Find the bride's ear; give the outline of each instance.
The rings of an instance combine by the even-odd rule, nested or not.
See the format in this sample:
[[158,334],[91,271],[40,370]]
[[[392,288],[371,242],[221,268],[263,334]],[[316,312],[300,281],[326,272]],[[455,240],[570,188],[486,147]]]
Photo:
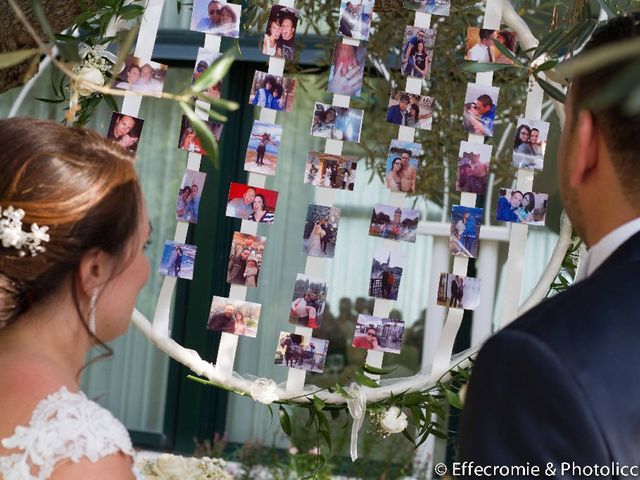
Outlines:
[[78,290],[87,297],[91,297],[95,289],[102,290],[113,273],[114,266],[112,256],[101,250],[95,249],[86,253],[81,260],[77,271],[78,279]]

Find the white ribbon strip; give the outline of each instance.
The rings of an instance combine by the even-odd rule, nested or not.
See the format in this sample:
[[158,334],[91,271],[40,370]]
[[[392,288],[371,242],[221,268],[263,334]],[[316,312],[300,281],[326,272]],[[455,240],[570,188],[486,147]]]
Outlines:
[[358,435],[364,421],[364,417],[366,410],[366,396],[358,383],[352,383],[348,391],[351,398],[347,400],[347,404],[349,412],[353,419],[350,446],[350,452],[353,463],[358,459]]

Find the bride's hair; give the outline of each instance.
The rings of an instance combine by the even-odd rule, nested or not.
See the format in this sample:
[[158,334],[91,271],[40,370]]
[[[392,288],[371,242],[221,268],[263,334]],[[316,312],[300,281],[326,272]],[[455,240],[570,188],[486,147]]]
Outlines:
[[10,324],[36,304],[45,300],[70,282],[76,310],[86,326],[79,304],[77,286],[77,269],[84,254],[93,250],[100,250],[122,259],[124,265],[132,253],[130,246],[142,218],[142,193],[134,167],[134,156],[115,143],[90,130],[78,128],[67,128],[54,122],[28,118],[0,119],[0,206],[3,210],[10,206],[24,210],[23,230],[29,230],[32,223],[49,227],[50,241],[42,244],[46,250],[34,256],[21,256],[17,248],[0,246],[0,329]]

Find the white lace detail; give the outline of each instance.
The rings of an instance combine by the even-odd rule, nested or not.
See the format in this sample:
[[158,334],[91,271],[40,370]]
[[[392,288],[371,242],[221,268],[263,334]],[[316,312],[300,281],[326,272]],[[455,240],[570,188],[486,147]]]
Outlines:
[[[34,410],[28,426],[17,426],[14,435],[1,441],[3,448],[10,450],[17,450],[21,452],[0,457],[0,478],[7,480],[45,480],[49,478],[58,463],[63,460],[70,460],[76,463],[84,456],[94,463],[107,456],[122,452],[133,457],[134,451],[127,430],[112,414],[94,402],[87,399],[83,392],[71,393],[64,387],[40,401]],[[38,470],[37,474],[33,475],[31,470]],[[134,472],[136,478],[143,478]]]

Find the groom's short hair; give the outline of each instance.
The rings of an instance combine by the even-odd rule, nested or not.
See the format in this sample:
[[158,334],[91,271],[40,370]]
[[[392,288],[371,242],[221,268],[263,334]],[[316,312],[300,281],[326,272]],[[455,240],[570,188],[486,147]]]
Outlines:
[[[572,113],[573,123],[567,127],[574,129],[579,111],[585,109],[591,111],[596,124],[601,131],[606,144],[610,152],[613,164],[624,191],[629,198],[640,198],[638,186],[640,179],[637,158],[637,136],[640,129],[640,112],[630,113],[627,109],[629,105],[628,94],[621,95],[617,100],[604,106],[591,105],[590,102],[603,94],[606,89],[619,88],[611,85],[612,81],[617,78],[638,59],[638,55],[631,55],[617,62],[608,63],[593,71],[578,75],[572,80],[571,93],[573,102]],[[640,12],[634,12],[623,16],[615,17],[595,30],[591,38],[584,48],[582,54],[600,47],[609,46],[618,42],[640,37]],[[638,90],[631,88],[626,92],[633,92]]]

